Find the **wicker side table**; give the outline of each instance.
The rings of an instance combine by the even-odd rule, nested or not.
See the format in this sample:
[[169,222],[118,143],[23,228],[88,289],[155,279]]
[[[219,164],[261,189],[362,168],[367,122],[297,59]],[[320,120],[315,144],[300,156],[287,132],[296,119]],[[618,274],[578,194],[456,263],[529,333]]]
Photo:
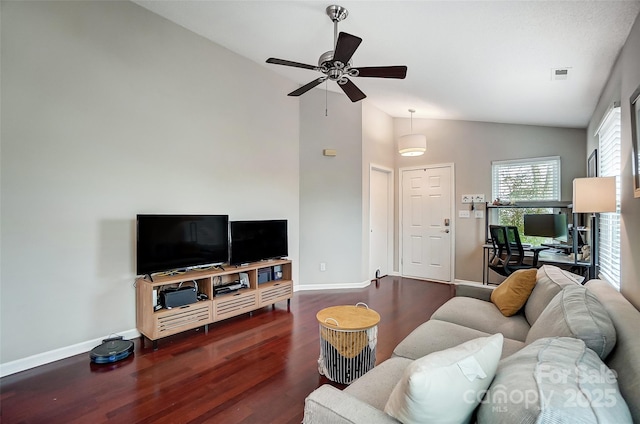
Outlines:
[[318,360],[319,373],[325,376],[332,381],[344,384],[349,384],[374,367],[376,359],[377,331],[377,325],[380,320],[380,315],[363,303],[359,303],[353,306],[349,305],[328,307],[318,312],[316,317],[319,323],[320,339],[320,356]]

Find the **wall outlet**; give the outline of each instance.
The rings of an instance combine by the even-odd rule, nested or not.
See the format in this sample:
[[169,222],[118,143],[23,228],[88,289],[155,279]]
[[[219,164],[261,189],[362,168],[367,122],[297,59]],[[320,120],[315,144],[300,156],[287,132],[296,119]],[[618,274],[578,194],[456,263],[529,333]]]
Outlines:
[[325,272],[326,270],[326,264],[327,263],[324,262],[320,263],[319,267],[321,272]]
[[462,218],[469,218],[470,216],[470,211],[468,210],[459,210],[459,217]]
[[482,210],[476,210],[474,214],[474,216],[476,219],[480,219],[484,218],[484,211]]

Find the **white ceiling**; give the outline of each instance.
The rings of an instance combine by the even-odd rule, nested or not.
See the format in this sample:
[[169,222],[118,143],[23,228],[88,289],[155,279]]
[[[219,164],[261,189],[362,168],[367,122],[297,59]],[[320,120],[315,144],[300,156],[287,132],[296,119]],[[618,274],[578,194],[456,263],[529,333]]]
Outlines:
[[[361,37],[363,41],[353,57],[353,66],[408,65],[408,74],[405,80],[358,78],[352,79],[367,95],[370,102],[393,117],[409,117],[408,108],[416,109],[415,118],[436,118],[582,128],[586,127],[616,58],[640,10],[640,1],[505,1],[338,1],[349,10],[349,17],[339,24],[339,30]],[[314,65],[323,52],[333,49],[333,24],[324,11],[331,1],[207,1],[173,0],[169,1],[134,1],[140,5],[255,62],[302,85],[322,75],[315,71],[268,64],[264,60],[273,57]],[[566,81],[552,81],[552,68],[570,68]],[[334,82],[328,82],[329,90],[340,91]]]

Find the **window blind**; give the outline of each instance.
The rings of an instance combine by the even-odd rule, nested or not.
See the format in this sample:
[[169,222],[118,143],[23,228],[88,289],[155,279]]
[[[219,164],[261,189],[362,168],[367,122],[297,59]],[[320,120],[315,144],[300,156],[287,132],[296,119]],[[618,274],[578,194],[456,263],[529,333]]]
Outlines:
[[555,201],[561,200],[560,185],[560,156],[546,157],[492,162],[492,198],[498,198],[511,201],[542,201],[546,200]]
[[601,213],[599,219],[599,255],[600,273],[599,278],[606,280],[619,289],[620,285],[620,196],[621,153],[620,138],[621,129],[620,106],[611,109],[603,121],[598,131],[599,145],[599,176],[617,176],[616,187],[617,211],[613,213]]

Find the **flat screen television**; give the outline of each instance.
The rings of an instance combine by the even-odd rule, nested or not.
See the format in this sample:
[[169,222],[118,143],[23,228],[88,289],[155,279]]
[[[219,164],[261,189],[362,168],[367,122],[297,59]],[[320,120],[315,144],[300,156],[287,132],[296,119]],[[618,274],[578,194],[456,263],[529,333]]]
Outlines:
[[230,226],[231,247],[230,250],[230,264],[235,265],[269,259],[284,257],[288,255],[288,241],[287,220],[264,220],[260,221],[231,221]]
[[524,214],[524,235],[531,236],[546,237],[566,241],[567,239],[567,220],[565,214]]
[[176,269],[192,268],[200,266],[221,264],[227,262],[229,254],[229,222],[228,215],[137,215],[137,274],[140,275]]

